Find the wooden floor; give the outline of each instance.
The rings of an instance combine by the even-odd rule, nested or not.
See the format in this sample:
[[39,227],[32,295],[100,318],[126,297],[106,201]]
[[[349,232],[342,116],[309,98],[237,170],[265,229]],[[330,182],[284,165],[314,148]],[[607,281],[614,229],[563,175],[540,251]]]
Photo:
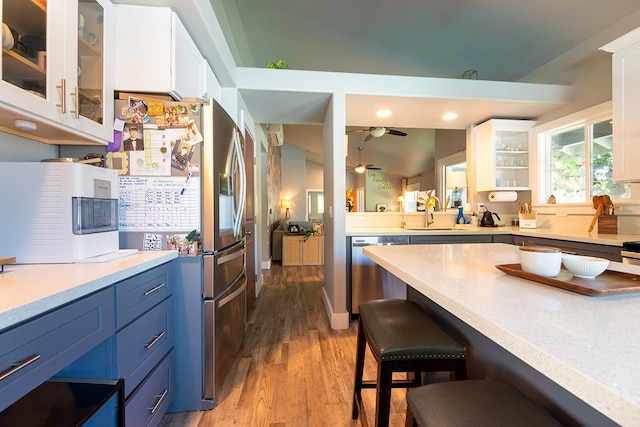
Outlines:
[[[322,267],[283,267],[278,264],[265,271],[265,283],[249,316],[245,340],[241,353],[225,380],[219,403],[210,411],[170,414],[164,417],[162,427],[193,427],[257,426],[276,427],[360,426],[360,422],[351,420],[351,409],[354,374],[357,321],[352,322],[351,327],[345,330],[331,330],[322,301],[323,273]],[[404,426],[406,403],[404,389],[394,389],[392,395],[390,426]],[[373,420],[375,409],[375,389],[363,390],[363,397],[369,421]],[[368,355],[364,378],[374,379],[377,369],[372,357]]]

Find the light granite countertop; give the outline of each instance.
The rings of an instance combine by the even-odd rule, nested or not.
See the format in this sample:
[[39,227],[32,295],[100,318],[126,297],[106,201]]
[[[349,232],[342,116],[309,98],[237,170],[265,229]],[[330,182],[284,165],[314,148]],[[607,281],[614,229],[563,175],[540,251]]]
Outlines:
[[517,227],[503,226],[501,227],[469,227],[444,229],[418,230],[414,230],[398,227],[351,227],[346,230],[346,236],[351,237],[376,236],[405,235],[466,235],[489,234],[503,234],[530,237],[535,237],[598,244],[621,247],[623,242],[630,241],[640,241],[640,235],[632,234],[599,234],[595,232],[590,233],[586,231],[546,229],[539,228],[535,229],[524,229]]
[[177,251],[141,251],[136,254],[108,262],[79,264],[10,264],[4,266],[4,272],[0,274],[0,331],[33,317],[99,290],[132,276],[172,260],[178,256]]
[[[366,255],[433,301],[495,342],[609,418],[625,426],[640,425],[640,372],[637,368],[637,362],[640,358],[640,344],[637,327],[640,323],[640,293],[595,297],[590,297],[507,275],[494,267],[499,264],[518,263],[518,251],[515,246],[504,244],[453,244],[449,245],[371,246],[364,249]],[[640,266],[611,262],[609,269],[640,274]]]

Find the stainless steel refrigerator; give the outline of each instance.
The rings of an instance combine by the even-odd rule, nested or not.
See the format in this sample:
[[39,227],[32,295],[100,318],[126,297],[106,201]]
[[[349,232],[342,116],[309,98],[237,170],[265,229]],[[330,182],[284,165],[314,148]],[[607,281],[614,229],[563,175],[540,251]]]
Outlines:
[[[164,101],[164,111],[175,111],[178,106],[189,108],[189,122],[194,121],[203,140],[195,144],[190,140],[188,157],[180,154],[181,141],[171,139],[171,176],[162,177],[134,175],[132,167],[120,179],[121,196],[125,193],[125,200],[121,200],[121,218],[120,248],[148,249],[150,235],[160,239],[162,249],[167,247],[166,237],[175,234],[186,234],[196,227],[200,235],[201,254],[197,256],[181,256],[174,262],[176,283],[174,294],[176,340],[175,344],[176,362],[174,379],[177,386],[177,394],[169,409],[170,413],[210,409],[215,406],[220,389],[242,345],[246,320],[246,260],[245,237],[246,175],[242,134],[232,119],[220,105],[211,100],[194,108],[193,104]],[[162,124],[155,128],[162,118],[150,118],[141,128],[161,133]],[[127,153],[122,146],[118,155],[128,157],[130,166],[144,154]],[[151,218],[158,212],[176,209],[172,213],[158,219]],[[128,106],[127,101],[116,102],[116,114]],[[197,193],[197,203],[182,203],[180,197],[195,197]],[[133,196],[143,192],[144,196],[136,206]],[[148,191],[140,190],[141,182],[148,183]],[[151,139],[155,141],[166,137],[154,135]],[[192,211],[195,205],[198,212],[197,218]],[[184,225],[185,217],[189,217],[188,226]],[[166,216],[175,224],[170,226]],[[156,141],[150,150],[156,150]],[[135,216],[128,211],[137,211]]]
[[204,138],[201,159],[202,225],[201,239],[203,266],[204,359],[204,399],[214,400],[242,344],[246,319],[246,262],[244,210],[246,201],[246,175],[242,134],[221,106],[214,102],[202,107],[202,133]]

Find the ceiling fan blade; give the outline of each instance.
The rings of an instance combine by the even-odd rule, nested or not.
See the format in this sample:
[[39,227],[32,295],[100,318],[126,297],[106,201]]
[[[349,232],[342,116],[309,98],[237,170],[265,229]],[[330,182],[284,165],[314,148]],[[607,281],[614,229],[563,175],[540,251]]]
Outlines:
[[369,132],[369,129],[358,129],[354,130],[350,130],[346,131],[346,133],[350,133],[365,132]]
[[369,133],[366,137],[365,136],[364,142],[368,141],[374,137]]
[[398,130],[392,129],[387,129],[387,133],[391,135],[400,136],[405,136],[408,134],[406,133]]
[[383,170],[380,167],[368,166],[365,168],[368,170]]

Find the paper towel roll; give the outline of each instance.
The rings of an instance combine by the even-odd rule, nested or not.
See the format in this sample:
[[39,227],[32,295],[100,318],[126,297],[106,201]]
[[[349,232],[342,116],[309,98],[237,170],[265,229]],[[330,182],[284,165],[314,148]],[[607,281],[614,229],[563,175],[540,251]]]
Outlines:
[[489,192],[489,201],[494,202],[511,202],[516,201],[518,196],[516,191],[501,191],[497,192]]

